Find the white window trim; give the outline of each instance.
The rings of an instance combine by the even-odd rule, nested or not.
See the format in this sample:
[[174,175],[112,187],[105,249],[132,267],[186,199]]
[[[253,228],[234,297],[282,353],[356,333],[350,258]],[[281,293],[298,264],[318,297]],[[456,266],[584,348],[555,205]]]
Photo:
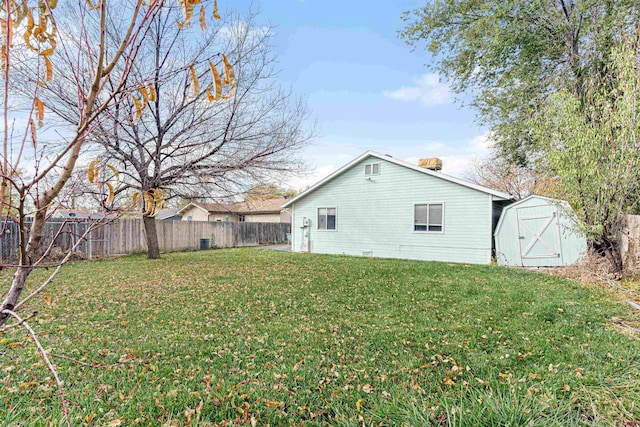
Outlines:
[[[318,207],[316,210],[316,231],[323,232],[334,232],[338,231],[338,208],[335,206],[321,206],[323,207]],[[319,226],[319,210],[322,209],[335,209],[336,213],[335,229],[320,229]]]
[[[412,220],[413,234],[445,234],[445,201],[426,201],[424,202],[415,202],[413,205]],[[442,204],[442,222],[440,231],[429,231],[427,223],[427,230],[423,231],[419,231],[415,230],[415,207],[418,205],[429,205]]]
[[[375,162],[371,163],[365,163],[365,176],[377,176],[381,174],[381,162]],[[376,164],[378,165],[378,171],[377,173],[373,173],[373,165]],[[371,173],[369,174],[366,173],[366,168],[367,166],[371,166]]]

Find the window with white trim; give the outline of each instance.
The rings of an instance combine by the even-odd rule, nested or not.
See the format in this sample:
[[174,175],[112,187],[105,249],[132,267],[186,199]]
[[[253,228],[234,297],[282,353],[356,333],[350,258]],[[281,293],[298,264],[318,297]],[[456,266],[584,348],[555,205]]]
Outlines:
[[335,207],[331,208],[327,207],[328,208],[318,208],[318,230],[336,230],[337,209]]
[[373,163],[371,164],[366,164],[365,167],[365,176],[378,175],[380,174],[380,163]]
[[423,204],[414,204],[414,231],[423,232],[443,232],[443,203],[427,203]]

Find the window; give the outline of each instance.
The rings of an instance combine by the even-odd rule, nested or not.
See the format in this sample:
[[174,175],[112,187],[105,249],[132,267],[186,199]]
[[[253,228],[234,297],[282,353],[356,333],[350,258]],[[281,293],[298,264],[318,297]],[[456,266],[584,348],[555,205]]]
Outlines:
[[414,231],[429,232],[443,232],[443,203],[427,203],[425,204],[418,204],[414,205]]
[[239,215],[238,220],[239,218],[239,222],[245,222],[246,220],[246,219],[245,215]]
[[371,164],[366,164],[365,167],[365,176],[375,175],[379,175],[380,173],[380,163],[375,163]]
[[336,230],[336,207],[332,208],[318,208],[318,230]]
[[187,217],[187,221],[192,221],[193,217],[192,215],[188,215]]

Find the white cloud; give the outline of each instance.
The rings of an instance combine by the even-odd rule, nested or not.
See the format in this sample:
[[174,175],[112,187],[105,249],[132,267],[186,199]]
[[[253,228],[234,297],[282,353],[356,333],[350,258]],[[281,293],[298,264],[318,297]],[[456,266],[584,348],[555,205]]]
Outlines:
[[445,104],[450,101],[450,91],[449,86],[441,82],[439,74],[433,73],[427,73],[414,80],[415,85],[411,86],[404,86],[392,91],[385,91],[384,95],[389,98],[404,101],[418,101],[425,106],[432,106]]
[[319,181],[323,179],[332,173],[336,170],[335,166],[332,164],[328,164],[315,168],[315,169],[300,176],[293,177],[287,180],[287,188],[291,188],[299,191],[303,191],[309,187],[315,184]]
[[221,27],[218,32],[218,35],[227,40],[240,40],[246,37],[249,41],[254,42],[259,41],[266,36],[271,34],[271,28],[264,26],[250,26],[246,21],[236,20],[229,25]]
[[480,154],[486,154],[490,153],[494,146],[494,142],[491,138],[489,134],[479,135],[475,137],[470,141],[468,145],[468,149],[473,152]]
[[405,161],[412,163],[417,164],[420,158],[429,157],[439,157],[443,162],[443,173],[463,178],[477,160],[488,157],[491,153],[494,143],[489,134],[485,133],[474,137],[465,143],[453,147],[438,141],[431,141],[424,145],[422,155],[405,158]]

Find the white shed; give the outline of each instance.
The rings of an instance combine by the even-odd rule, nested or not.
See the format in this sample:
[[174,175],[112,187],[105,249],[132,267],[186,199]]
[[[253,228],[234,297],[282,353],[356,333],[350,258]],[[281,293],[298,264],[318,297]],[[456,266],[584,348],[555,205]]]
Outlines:
[[576,231],[571,206],[565,201],[548,198],[536,195],[532,195],[504,208],[494,234],[495,240],[496,257],[499,265],[543,267],[574,265],[586,250],[586,239]]

